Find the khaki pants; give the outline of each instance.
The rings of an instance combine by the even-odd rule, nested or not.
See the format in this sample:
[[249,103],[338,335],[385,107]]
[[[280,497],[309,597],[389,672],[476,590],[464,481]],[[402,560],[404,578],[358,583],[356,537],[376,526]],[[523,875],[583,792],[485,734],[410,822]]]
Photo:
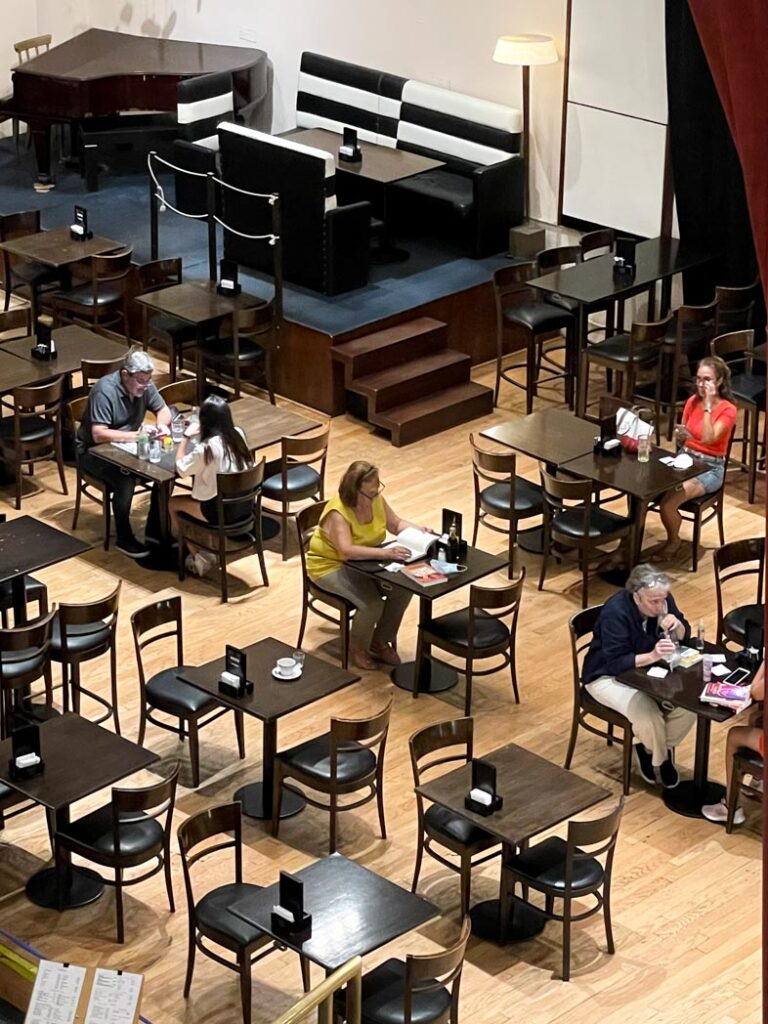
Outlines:
[[317,585],[352,602],[357,611],[353,618],[350,633],[351,644],[368,651],[373,643],[392,643],[395,639],[405,611],[413,595],[405,589],[392,584],[384,583],[387,589],[384,593],[381,583],[375,579],[345,566],[339,570],[323,576],[317,581]]

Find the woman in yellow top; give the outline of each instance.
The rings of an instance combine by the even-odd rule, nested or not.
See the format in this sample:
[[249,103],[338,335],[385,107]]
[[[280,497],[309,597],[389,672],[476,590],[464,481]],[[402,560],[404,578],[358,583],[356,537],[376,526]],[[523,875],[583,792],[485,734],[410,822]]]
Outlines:
[[352,622],[350,637],[350,657],[356,668],[371,669],[377,668],[375,659],[390,665],[401,664],[393,645],[403,615],[412,595],[405,588],[393,587],[384,594],[376,580],[346,567],[343,563],[355,559],[388,559],[405,563],[412,553],[408,548],[400,546],[389,547],[384,551],[379,547],[388,532],[395,534],[416,525],[396,515],[381,494],[384,486],[380,481],[377,467],[366,461],[355,461],[348,467],[341,480],[337,496],[329,500],[310,542],[307,558],[307,568],[310,578],[326,589],[351,601],[357,610]]

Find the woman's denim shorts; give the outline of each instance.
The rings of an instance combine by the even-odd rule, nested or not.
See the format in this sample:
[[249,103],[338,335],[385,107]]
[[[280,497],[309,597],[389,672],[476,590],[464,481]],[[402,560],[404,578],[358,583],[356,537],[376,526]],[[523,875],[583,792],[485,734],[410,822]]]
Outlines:
[[725,461],[724,457],[711,456],[691,449],[684,449],[686,453],[706,463],[711,468],[694,478],[700,483],[707,495],[716,492],[722,485],[725,472]]

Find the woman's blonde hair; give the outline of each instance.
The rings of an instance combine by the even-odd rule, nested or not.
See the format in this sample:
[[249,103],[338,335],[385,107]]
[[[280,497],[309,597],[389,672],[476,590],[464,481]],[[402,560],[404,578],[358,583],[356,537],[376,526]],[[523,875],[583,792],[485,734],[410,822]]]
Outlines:
[[357,505],[358,496],[361,486],[366,479],[378,473],[378,467],[368,461],[357,460],[350,464],[341,479],[338,490],[339,496],[343,504],[349,508],[353,508]]

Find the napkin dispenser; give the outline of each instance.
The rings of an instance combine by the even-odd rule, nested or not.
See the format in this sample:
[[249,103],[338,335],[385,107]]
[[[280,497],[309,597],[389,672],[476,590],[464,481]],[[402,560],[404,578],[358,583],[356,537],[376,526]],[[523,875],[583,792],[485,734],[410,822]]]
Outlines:
[[278,895],[279,903],[273,906],[271,914],[271,926],[275,935],[290,938],[292,942],[303,942],[309,939],[312,933],[312,916],[304,911],[303,888],[303,882],[287,872],[280,871]]
[[38,321],[35,328],[36,345],[29,350],[32,358],[42,361],[48,361],[57,359],[57,354],[55,342],[53,339],[51,326],[41,321]]
[[13,730],[11,734],[12,752],[9,762],[9,774],[12,779],[23,779],[30,778],[43,773],[45,765],[40,753],[40,742],[39,725],[27,725]]
[[496,766],[480,759],[472,759],[472,779],[470,792],[465,796],[464,804],[467,809],[483,816],[489,816],[500,809],[503,805],[503,798],[496,792]]
[[235,296],[241,293],[241,286],[238,282],[238,265],[236,261],[225,259],[220,260],[220,278],[216,288],[217,293],[224,296]]
[[604,440],[596,436],[594,440],[593,451],[596,454],[607,457],[620,458],[622,449],[619,439],[614,437]]
[[247,680],[247,659],[244,651],[231,645],[226,645],[225,652],[225,670],[220,673],[218,684],[219,692],[231,697],[240,699],[253,693],[253,683]]
[[358,142],[356,129],[348,127],[344,127],[343,132],[343,142],[338,151],[339,162],[358,163],[362,161],[362,152]]
[[70,237],[75,241],[84,241],[92,238],[93,234],[88,229],[88,225],[87,210],[83,207],[76,205],[74,207],[74,218],[73,222],[70,226]]

